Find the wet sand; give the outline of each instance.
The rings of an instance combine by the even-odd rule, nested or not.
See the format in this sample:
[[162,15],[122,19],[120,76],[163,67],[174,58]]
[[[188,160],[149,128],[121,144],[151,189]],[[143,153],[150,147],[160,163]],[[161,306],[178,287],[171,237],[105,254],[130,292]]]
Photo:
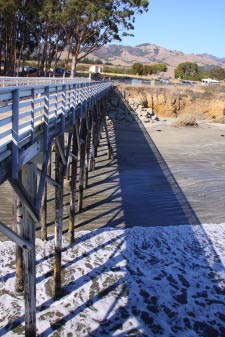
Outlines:
[[195,128],[187,127],[174,127],[172,118],[164,122],[157,122],[152,124],[144,123],[145,127],[170,169],[173,175],[184,194],[197,217],[201,223],[220,223],[225,222],[225,126],[220,124],[215,124],[204,121],[199,121],[199,127]]

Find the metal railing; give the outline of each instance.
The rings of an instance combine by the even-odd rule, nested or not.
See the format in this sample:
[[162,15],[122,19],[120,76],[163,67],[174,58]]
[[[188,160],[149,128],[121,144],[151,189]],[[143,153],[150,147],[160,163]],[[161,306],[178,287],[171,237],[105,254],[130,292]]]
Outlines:
[[[97,100],[101,98],[112,85],[110,81],[94,82],[72,82],[71,79],[65,79],[63,83],[61,78],[61,83],[44,85],[22,86],[0,88],[0,161],[4,159],[7,153],[12,154],[8,151],[15,146],[21,148],[25,140],[35,140],[37,127],[43,125],[47,130],[59,124],[65,124],[65,119],[69,116],[75,117],[77,107],[84,112],[88,110]],[[58,79],[53,79],[58,81]]]
[[0,77],[0,87],[17,86],[29,86],[34,85],[49,84],[57,84],[64,83],[62,84],[90,82],[91,80],[87,78],[78,77],[74,78],[65,78],[59,77],[61,78],[53,77]]

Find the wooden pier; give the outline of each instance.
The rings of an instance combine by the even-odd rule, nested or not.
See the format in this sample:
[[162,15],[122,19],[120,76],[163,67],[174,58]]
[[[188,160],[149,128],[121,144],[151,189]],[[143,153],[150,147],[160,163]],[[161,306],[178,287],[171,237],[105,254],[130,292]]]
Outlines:
[[[14,229],[0,221],[0,230],[4,235],[17,244],[16,255],[16,291],[24,291],[25,307],[25,336],[36,336],[36,301],[35,272],[35,246],[36,224],[41,223],[41,236],[43,240],[47,240],[47,193],[48,185],[53,186],[55,191],[55,216],[54,223],[55,231],[54,288],[54,297],[60,296],[61,284],[61,253],[62,249],[64,178],[70,181],[70,201],[68,230],[71,244],[74,239],[76,190],[78,186],[78,211],[82,212],[83,207],[84,189],[88,184],[88,172],[94,169],[101,133],[105,131],[109,152],[112,157],[111,145],[109,140],[103,101],[112,86],[110,82],[99,82],[62,80],[56,81],[45,79],[44,84],[28,86],[18,86],[19,82],[16,78],[13,86],[0,89],[0,183],[8,181],[12,187],[15,194],[13,211]],[[77,176],[80,183],[76,186]],[[79,165],[79,176],[77,169]]]

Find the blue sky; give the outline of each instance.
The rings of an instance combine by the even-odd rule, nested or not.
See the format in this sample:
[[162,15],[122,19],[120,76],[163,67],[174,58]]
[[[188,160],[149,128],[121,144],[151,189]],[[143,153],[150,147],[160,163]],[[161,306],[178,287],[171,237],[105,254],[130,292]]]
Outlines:
[[136,37],[127,37],[122,39],[122,44],[132,46],[143,43],[153,43],[169,49],[182,51],[186,53],[196,53],[194,54],[207,53],[220,57],[225,57],[225,0],[154,0],[150,0],[149,12],[137,17],[136,18],[135,29],[133,32]]

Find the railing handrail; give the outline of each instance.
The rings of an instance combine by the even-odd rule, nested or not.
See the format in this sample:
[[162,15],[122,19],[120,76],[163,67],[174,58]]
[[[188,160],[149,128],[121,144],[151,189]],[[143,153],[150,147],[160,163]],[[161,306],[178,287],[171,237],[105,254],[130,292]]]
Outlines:
[[0,163],[4,157],[3,153],[8,151],[16,145],[19,148],[24,141],[35,139],[36,135],[36,128],[43,124],[46,129],[46,115],[48,120],[48,129],[65,119],[65,118],[74,116],[75,111],[78,107],[83,113],[89,110],[105,93],[112,85],[111,81],[91,81],[81,82],[71,81],[67,83],[47,84],[28,86],[16,86],[0,88]]
[[26,83],[30,84],[35,83],[40,83],[44,84],[44,83],[48,84],[61,82],[59,83],[76,83],[91,82],[91,80],[87,78],[79,77],[74,78],[58,77],[14,77],[4,76],[0,76],[0,87],[5,87],[9,85],[7,84],[11,84],[11,86],[22,86],[27,85]]
[[[32,85],[10,86],[4,87],[0,87],[0,95],[4,92],[10,92],[16,89],[18,89],[22,91],[30,90],[34,88],[35,89],[41,89],[47,87],[51,88],[60,87],[63,85],[70,86],[68,85],[80,86],[78,85],[89,86],[96,86],[96,84],[103,83],[111,83],[111,81],[83,81],[77,82],[73,81],[69,82],[60,82],[59,80],[59,83],[50,83],[52,84],[47,83]],[[0,100],[1,102],[1,98],[0,96]]]

